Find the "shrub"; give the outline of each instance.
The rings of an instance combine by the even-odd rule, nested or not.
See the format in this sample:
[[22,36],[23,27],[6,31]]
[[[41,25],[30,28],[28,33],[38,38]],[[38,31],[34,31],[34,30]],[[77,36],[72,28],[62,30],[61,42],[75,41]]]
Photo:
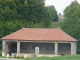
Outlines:
[[0,56],[2,56],[2,51],[0,49]]

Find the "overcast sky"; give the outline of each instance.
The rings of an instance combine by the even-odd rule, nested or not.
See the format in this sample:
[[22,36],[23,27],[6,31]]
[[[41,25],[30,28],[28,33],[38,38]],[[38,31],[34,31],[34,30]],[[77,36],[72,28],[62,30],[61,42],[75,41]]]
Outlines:
[[[72,1],[75,1],[73,0],[46,0],[45,2],[46,6],[51,5],[55,6],[55,8],[59,14],[60,13],[63,14],[63,10],[66,9],[64,8],[70,5]],[[80,0],[76,0],[79,2],[80,4]]]

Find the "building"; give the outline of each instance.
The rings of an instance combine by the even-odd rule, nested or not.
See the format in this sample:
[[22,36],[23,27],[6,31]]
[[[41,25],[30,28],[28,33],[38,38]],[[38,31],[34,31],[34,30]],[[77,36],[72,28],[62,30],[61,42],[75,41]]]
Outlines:
[[58,22],[64,21],[63,20],[64,18],[65,20],[64,15],[59,15],[59,17]]
[[[75,55],[76,53],[76,46],[77,40],[64,32],[62,30],[58,29],[53,29],[39,28],[23,28],[13,33],[2,38],[1,38],[3,43],[2,46],[2,50],[3,48],[2,52],[2,56],[7,56],[5,55],[9,54],[13,56],[16,55],[23,56],[21,55],[25,54],[29,57],[33,56],[34,55],[38,56],[37,57],[41,56],[45,55],[43,56],[47,56],[62,55]],[[35,48],[38,47],[39,47],[39,50],[37,55],[36,55]]]

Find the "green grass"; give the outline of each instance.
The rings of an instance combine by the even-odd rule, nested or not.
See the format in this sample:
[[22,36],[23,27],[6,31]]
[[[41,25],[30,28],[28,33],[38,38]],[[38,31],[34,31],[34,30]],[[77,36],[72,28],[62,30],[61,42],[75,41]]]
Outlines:
[[0,58],[8,58],[6,57],[0,56]]
[[[9,58],[20,59],[24,59],[26,58],[20,57],[9,57]],[[7,57],[0,56],[0,58],[7,58]]]
[[[38,57],[28,58],[24,60],[79,60],[80,60],[80,55],[65,55],[67,56],[63,56],[53,57]],[[23,59],[23,60],[25,59],[23,57],[21,58],[19,57],[14,59]],[[7,58],[5,57],[0,57],[1,58]],[[9,58],[13,58],[15,57],[11,57]]]
[[68,56],[64,56],[54,57],[38,57],[36,58],[37,57],[33,58],[28,58],[25,60],[80,60],[80,55],[66,55]]
[[[16,59],[24,59],[26,58],[20,57],[16,57],[14,58]],[[10,57],[8,58],[13,58],[15,57]]]

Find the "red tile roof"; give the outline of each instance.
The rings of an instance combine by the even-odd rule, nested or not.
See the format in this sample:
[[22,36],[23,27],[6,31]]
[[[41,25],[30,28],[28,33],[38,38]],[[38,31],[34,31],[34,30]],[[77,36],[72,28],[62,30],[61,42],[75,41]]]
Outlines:
[[61,18],[64,18],[64,15],[61,15]]
[[44,41],[78,41],[61,30],[59,29],[52,29],[38,28],[24,28],[22,29],[17,31],[9,35],[2,38],[0,39],[5,40],[36,40],[39,41],[37,40],[41,41],[39,40]]

